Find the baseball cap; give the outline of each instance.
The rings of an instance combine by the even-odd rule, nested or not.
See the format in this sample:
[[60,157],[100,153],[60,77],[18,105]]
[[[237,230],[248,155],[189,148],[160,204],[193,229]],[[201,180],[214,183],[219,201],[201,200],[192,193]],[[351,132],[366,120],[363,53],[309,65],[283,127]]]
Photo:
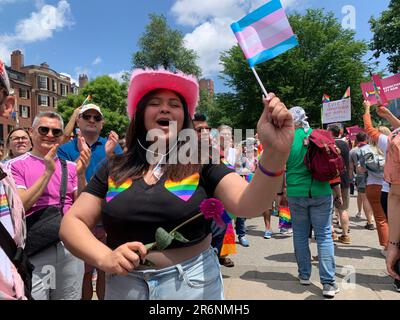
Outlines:
[[92,104],[86,104],[88,105],[84,105],[81,110],[79,114],[80,115],[86,112],[86,111],[93,110],[97,111],[102,117],[103,115],[101,111],[100,107],[96,106],[98,105]]
[[0,62],[0,81],[4,86],[6,90],[8,96],[10,94],[11,90],[11,88],[8,75],[6,69],[4,62],[1,59]]

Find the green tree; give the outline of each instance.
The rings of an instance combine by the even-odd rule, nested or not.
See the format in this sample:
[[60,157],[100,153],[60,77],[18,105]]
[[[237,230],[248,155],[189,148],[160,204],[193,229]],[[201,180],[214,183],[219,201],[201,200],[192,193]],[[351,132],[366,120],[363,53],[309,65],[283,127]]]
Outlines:
[[118,133],[120,137],[124,137],[129,121],[126,110],[127,88],[127,83],[119,83],[118,81],[107,76],[101,76],[88,83],[80,92],[79,95],[73,95],[71,94],[65,99],[58,102],[57,110],[63,117],[65,123],[68,122],[74,110],[81,105],[90,93],[92,96],[92,102],[100,107],[105,119],[102,135],[105,136],[112,130]]
[[196,110],[196,113],[198,113],[206,115],[208,118],[211,109],[212,109],[215,102],[214,100],[214,96],[209,93],[207,89],[200,89],[200,97],[199,104]]
[[[323,92],[330,95],[333,100],[340,99],[349,85],[352,90],[352,123],[360,123],[363,110],[360,83],[365,80],[364,76],[367,67],[362,58],[368,50],[365,42],[355,40],[353,31],[343,29],[332,13],[324,14],[322,10],[308,10],[304,16],[297,13],[289,17],[290,23],[298,37],[299,46],[270,61],[259,64],[256,68],[259,75],[268,91],[276,93],[288,107],[298,105],[304,107],[309,117],[311,124],[315,127],[320,126],[321,116],[321,104]],[[233,93],[220,95],[216,98],[218,110],[212,113],[212,122],[220,124],[224,122],[238,128],[254,128],[262,111],[262,92],[238,45],[237,45],[221,55],[223,68],[222,75],[226,85],[230,87]]]
[[373,39],[370,45],[370,49],[375,51],[374,56],[378,59],[381,54],[388,54],[389,68],[391,72],[396,73],[400,71],[400,0],[391,0],[388,10],[382,12],[381,16],[377,20],[372,16],[370,20],[371,30],[374,34]]
[[177,70],[200,77],[201,73],[200,67],[196,63],[197,55],[194,51],[184,47],[184,42],[183,35],[180,31],[171,29],[168,25],[165,16],[161,15],[151,14],[149,16],[151,21],[146,27],[146,31],[139,40],[140,51],[133,54],[132,61],[133,68],[151,68],[156,69],[160,67],[170,70]]

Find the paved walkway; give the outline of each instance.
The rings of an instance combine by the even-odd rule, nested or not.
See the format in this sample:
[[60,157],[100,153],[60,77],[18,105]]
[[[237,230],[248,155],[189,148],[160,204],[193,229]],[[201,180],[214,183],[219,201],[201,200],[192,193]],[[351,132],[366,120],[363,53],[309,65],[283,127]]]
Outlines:
[[[231,268],[222,267],[225,290],[225,299],[230,300],[283,300],[318,300],[323,299],[318,274],[318,263],[313,263],[313,267],[310,286],[301,286],[297,279],[297,266],[293,251],[292,236],[286,236],[275,233],[272,239],[263,239],[264,227],[263,217],[246,220],[250,247],[245,248],[238,244],[238,254],[230,256],[235,263],[235,267]],[[339,243],[335,243],[336,269],[337,282],[341,291],[334,299],[391,300],[400,300],[400,294],[394,291],[392,285],[392,279],[387,275],[384,258],[381,254],[376,230],[372,231],[364,229],[365,219],[356,219],[356,198],[352,196],[350,204],[350,236],[352,241],[350,245],[346,245]],[[278,218],[272,216],[272,223],[273,231],[278,232]],[[311,243],[312,254],[316,255],[316,243]],[[335,229],[340,233],[341,229]]]

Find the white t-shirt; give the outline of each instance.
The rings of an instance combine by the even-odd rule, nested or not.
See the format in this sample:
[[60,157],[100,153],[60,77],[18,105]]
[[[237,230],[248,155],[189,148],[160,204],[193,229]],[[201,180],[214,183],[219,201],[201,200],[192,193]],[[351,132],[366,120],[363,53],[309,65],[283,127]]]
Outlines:
[[[389,137],[383,134],[379,135],[378,146],[384,153],[386,157],[388,142]],[[382,192],[387,192],[387,194],[390,190],[390,186],[383,178],[382,183]]]

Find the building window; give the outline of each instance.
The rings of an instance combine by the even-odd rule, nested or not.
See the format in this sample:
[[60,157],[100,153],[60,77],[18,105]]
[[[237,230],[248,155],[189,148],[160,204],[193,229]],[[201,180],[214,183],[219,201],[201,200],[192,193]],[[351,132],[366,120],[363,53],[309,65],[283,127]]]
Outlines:
[[19,91],[19,97],[24,99],[28,99],[30,98],[30,94],[29,90],[22,88],[20,88]]
[[38,76],[38,86],[40,90],[48,90],[48,78],[44,76]]
[[43,106],[49,106],[49,97],[47,96],[42,95],[38,95],[38,105]]
[[53,78],[52,83],[52,91],[57,93],[57,83]]
[[30,118],[30,108],[29,106],[19,105],[19,115],[20,117],[25,119]]
[[15,128],[11,125],[9,125],[7,126],[8,130],[8,134]]
[[67,96],[68,92],[68,87],[64,84],[60,83],[60,94],[63,96]]

